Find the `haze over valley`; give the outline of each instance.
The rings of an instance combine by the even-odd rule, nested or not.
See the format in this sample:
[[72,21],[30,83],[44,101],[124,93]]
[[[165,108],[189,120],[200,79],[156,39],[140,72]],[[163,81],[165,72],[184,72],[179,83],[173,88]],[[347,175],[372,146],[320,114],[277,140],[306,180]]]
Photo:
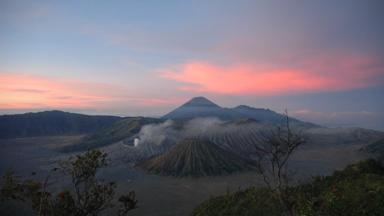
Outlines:
[[308,216],[313,215],[336,216],[361,216],[384,215],[384,202],[384,0],[337,0],[308,1],[288,0],[153,1],[132,1],[118,0],[100,1],[0,0],[0,216],[45,216],[233,216],[246,215],[269,216]]
[[[260,133],[274,129],[278,125],[284,125],[286,119],[285,115],[266,109],[241,105],[234,108],[224,108],[203,97],[195,97],[160,118],[100,116],[90,116],[56,111],[0,116],[0,125],[3,129],[0,144],[2,148],[0,170],[4,172],[10,169],[21,175],[29,175],[32,170],[43,177],[57,162],[91,149],[99,149],[109,156],[109,165],[100,174],[102,178],[120,183],[121,187],[128,187],[135,190],[144,208],[133,211],[132,215],[188,215],[199,202],[212,196],[262,183],[256,171],[258,152],[260,145]],[[293,118],[289,118],[292,129],[300,132],[307,141],[293,156],[290,162],[297,181],[305,181],[316,175],[327,175],[352,163],[374,156],[378,152],[370,151],[370,148],[377,149],[374,143],[384,138],[384,132],[360,128],[330,128]],[[154,201],[154,193],[162,196]],[[32,128],[27,122],[34,122]],[[63,183],[59,178],[55,180]],[[175,202],[180,204],[174,206]],[[92,123],[92,128],[88,127]],[[374,147],[370,147],[371,142]]]

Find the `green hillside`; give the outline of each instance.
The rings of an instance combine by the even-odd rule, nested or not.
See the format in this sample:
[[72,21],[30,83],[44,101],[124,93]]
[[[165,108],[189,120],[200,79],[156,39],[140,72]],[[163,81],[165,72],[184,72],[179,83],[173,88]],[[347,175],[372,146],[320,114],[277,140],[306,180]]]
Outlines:
[[[384,166],[373,160],[368,160],[347,167],[342,171],[335,172],[332,176],[324,177],[316,177],[312,182],[289,189],[291,202],[295,211],[295,215],[310,216],[324,215],[325,216],[338,216],[342,215],[355,216],[375,216],[383,215],[384,209]],[[282,211],[275,197],[266,188],[250,188],[245,190],[211,199],[204,202],[194,210],[191,215],[196,216],[219,216],[224,215],[228,216],[247,215],[270,216],[278,216],[282,215]]]
[[123,140],[132,136],[136,134],[140,131],[141,127],[147,124],[156,123],[161,122],[161,120],[153,118],[139,117],[129,117],[112,124],[112,125],[87,136],[79,143],[75,145],[66,147],[61,150],[66,152],[71,151],[81,151],[85,150],[104,146]]
[[95,116],[72,113],[53,110],[55,111],[47,111],[34,113],[30,113],[11,115],[4,115],[0,116],[0,139],[5,138],[33,137],[38,136],[67,135],[81,134],[93,132],[109,126],[115,122],[119,121],[123,117],[111,116]]

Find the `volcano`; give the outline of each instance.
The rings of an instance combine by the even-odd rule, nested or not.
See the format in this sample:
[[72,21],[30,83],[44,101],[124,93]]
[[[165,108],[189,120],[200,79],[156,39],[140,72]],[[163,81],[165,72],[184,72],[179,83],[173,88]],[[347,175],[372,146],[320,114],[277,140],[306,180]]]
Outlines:
[[164,154],[150,159],[141,163],[139,166],[152,173],[163,175],[167,175],[180,177],[193,176],[191,177],[211,176],[222,175],[237,172],[253,170],[255,165],[252,161],[244,159],[229,151],[223,149],[210,141],[198,139],[185,139]]
[[234,112],[230,109],[221,107],[204,97],[195,97],[190,100],[184,104],[167,114],[162,117],[164,119],[170,119],[179,120],[177,119],[186,120],[191,119],[199,117],[215,117],[219,118],[223,120],[231,120],[240,118],[244,117],[242,114]]
[[[184,104],[167,114],[161,118],[165,120],[169,119],[176,120],[189,120],[195,118],[215,117],[226,121],[237,121],[240,119],[250,119],[259,122],[276,124],[280,124],[285,122],[286,116],[269,109],[260,108],[256,108],[244,105],[240,105],[236,107],[232,108],[223,108],[204,97],[195,97],[190,100]],[[291,123],[302,126],[307,127],[317,127],[317,125],[308,122],[304,122],[289,116]]]

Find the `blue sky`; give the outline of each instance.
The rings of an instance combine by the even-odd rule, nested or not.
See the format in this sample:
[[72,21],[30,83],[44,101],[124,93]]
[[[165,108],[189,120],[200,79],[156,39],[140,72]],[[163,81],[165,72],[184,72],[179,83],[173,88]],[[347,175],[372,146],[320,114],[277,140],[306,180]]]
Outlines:
[[384,129],[384,115],[382,97],[384,90],[384,29],[382,24],[384,5],[380,0],[358,1],[305,1],[299,0],[277,1],[69,1],[19,1],[1,0],[0,5],[0,73],[0,113],[16,113],[35,110],[58,109],[89,113],[117,114],[126,116],[135,115],[161,115],[192,97],[203,95],[223,106],[230,107],[243,104],[259,107],[267,107],[280,112],[287,107],[294,116],[322,124],[334,126],[359,126],[380,129]]

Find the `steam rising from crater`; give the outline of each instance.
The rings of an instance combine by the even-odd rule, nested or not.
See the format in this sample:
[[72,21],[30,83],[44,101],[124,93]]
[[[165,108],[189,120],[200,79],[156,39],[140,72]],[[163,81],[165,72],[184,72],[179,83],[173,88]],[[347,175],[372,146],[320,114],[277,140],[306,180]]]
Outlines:
[[152,143],[158,145],[162,144],[163,141],[168,137],[174,136],[176,132],[173,128],[174,123],[172,120],[168,120],[164,122],[157,124],[152,124],[144,125],[141,129],[138,136],[139,137],[134,140],[138,139],[138,143],[136,144],[143,143]]
[[[199,137],[207,135],[214,133],[221,133],[227,131],[232,131],[241,130],[242,127],[232,124],[225,124],[228,123],[217,118],[209,117],[207,118],[196,118],[184,123],[182,127],[173,121],[172,120],[168,120],[162,123],[150,124],[143,126],[140,131],[137,138],[134,139],[134,146],[142,145],[140,144],[145,143],[149,143],[159,145],[163,144],[165,140],[166,141],[176,142],[181,139],[188,138]],[[247,125],[248,128],[251,125]]]
[[134,138],[134,147],[137,147],[139,145],[140,141],[140,139],[138,138]]

